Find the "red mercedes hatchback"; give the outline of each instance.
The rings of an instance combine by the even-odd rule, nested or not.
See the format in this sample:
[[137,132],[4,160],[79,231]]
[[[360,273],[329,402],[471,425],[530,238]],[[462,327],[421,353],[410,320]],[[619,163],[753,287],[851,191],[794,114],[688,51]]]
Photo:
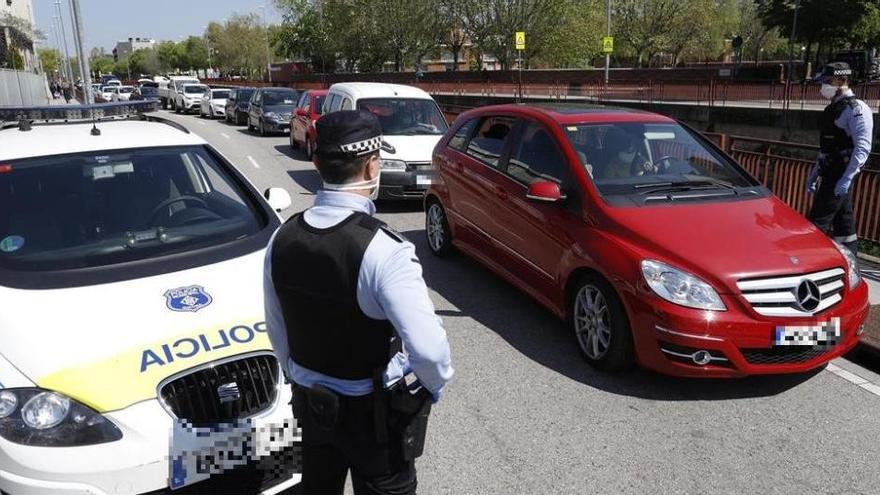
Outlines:
[[868,311],[867,286],[859,278],[855,257],[776,197],[703,136],[671,119],[651,113],[602,107],[585,107],[501,105],[480,108],[461,114],[434,150],[433,161],[437,176],[426,197],[426,235],[431,251],[443,257],[457,248],[478,260],[566,320],[587,362],[603,370],[617,370],[635,363],[660,372],[682,376],[719,377],[801,372],[820,366],[856,346]]

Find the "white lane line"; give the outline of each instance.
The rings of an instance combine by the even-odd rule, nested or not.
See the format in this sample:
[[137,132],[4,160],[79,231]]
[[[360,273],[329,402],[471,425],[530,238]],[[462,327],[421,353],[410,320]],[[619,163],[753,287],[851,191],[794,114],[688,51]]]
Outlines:
[[830,372],[859,387],[879,397],[880,397],[880,386],[872,383],[868,380],[856,374],[842,368],[830,362],[826,367],[826,371]]
[[254,167],[258,169],[261,168],[260,166],[255,160],[252,156],[248,155],[247,158]]
[[200,120],[197,121],[197,122],[202,125],[206,125],[206,123],[204,121]]
[[221,132],[220,135],[225,138],[228,139],[230,139],[230,136],[228,134],[224,133]]

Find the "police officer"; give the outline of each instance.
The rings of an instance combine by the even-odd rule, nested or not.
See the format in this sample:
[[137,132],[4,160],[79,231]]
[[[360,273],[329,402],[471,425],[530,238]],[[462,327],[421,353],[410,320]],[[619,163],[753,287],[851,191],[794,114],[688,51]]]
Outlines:
[[292,217],[275,234],[266,253],[264,275],[265,307],[270,340],[287,377],[293,382],[293,409],[303,433],[303,494],[341,494],[349,469],[355,494],[415,494],[417,481],[414,460],[421,453],[431,404],[437,402],[453,372],[446,335],[430,301],[414,246],[375,217],[374,202],[379,189],[381,128],[374,114],[363,111],[337,111],[318,119],[315,164],[325,186],[317,194],[313,207]]
[[858,247],[858,240],[853,212],[851,192],[854,179],[866,162],[872,147],[873,117],[870,108],[862,101],[857,99],[847,85],[852,72],[848,64],[844,62],[832,62],[825,66],[819,78],[822,84],[820,91],[823,97],[831,101],[822,114],[820,125],[820,151],[807,183],[807,192],[816,194],[813,205],[808,216],[813,223],[856,254]]

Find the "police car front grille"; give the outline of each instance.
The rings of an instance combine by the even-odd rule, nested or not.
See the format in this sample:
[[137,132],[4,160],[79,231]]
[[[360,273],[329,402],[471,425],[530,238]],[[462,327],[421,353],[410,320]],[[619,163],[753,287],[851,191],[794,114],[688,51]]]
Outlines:
[[[809,316],[826,310],[842,301],[843,297],[845,270],[838,268],[801,275],[793,275],[771,278],[742,280],[738,281],[737,285],[742,295],[757,313],[765,316],[784,317],[798,317]],[[811,280],[818,286],[821,296],[821,300],[817,308],[811,312],[801,309],[796,300],[796,291],[799,284],[804,280]]]
[[[215,364],[178,377],[162,386],[160,395],[165,404],[177,418],[186,420],[194,426],[204,426],[246,418],[257,414],[269,408],[276,400],[279,368],[276,357],[268,355],[255,355],[244,358]],[[230,388],[238,389],[237,399],[229,392]],[[221,388],[225,390],[226,402],[221,402]]]

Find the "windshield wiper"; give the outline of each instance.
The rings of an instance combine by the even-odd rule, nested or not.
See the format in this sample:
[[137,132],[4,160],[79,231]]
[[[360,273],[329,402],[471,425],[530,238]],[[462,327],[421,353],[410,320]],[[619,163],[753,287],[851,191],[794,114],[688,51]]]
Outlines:
[[709,179],[705,180],[692,180],[668,182],[662,182],[634,185],[632,188],[642,190],[638,194],[647,194],[659,192],[680,191],[701,190],[722,188],[730,190],[735,192],[736,187],[727,182],[714,179]]

